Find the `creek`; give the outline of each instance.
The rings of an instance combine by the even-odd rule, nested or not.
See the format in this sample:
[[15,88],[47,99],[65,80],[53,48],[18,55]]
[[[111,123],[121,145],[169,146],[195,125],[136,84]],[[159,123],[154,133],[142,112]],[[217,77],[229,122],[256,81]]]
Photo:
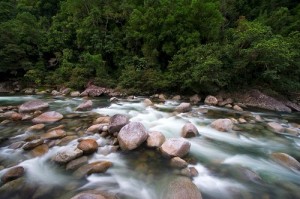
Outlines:
[[[120,199],[161,199],[168,179],[180,174],[180,170],[170,167],[168,159],[161,156],[160,152],[155,149],[150,149],[143,145],[136,150],[124,152],[120,150],[107,154],[103,153],[109,145],[110,140],[97,134],[88,134],[84,131],[101,115],[127,114],[131,121],[141,122],[148,131],[159,131],[167,138],[175,138],[180,137],[181,129],[186,122],[194,123],[201,136],[186,139],[191,143],[190,152],[184,159],[189,163],[189,167],[193,167],[199,172],[192,180],[201,192],[203,199],[237,199],[241,198],[250,199],[289,199],[300,198],[300,171],[285,166],[271,159],[271,154],[279,152],[288,154],[300,161],[300,135],[280,134],[275,133],[267,127],[267,122],[275,122],[287,127],[293,125],[300,124],[300,113],[284,113],[247,109],[243,111],[235,111],[231,109],[206,105],[202,104],[193,106],[192,111],[185,113],[174,113],[175,107],[181,102],[168,100],[163,103],[157,103],[153,106],[144,106],[143,97],[137,97],[132,100],[125,99],[111,104],[107,98],[90,98],[93,102],[93,109],[89,111],[74,111],[77,106],[83,102],[83,98],[60,97],[29,95],[19,95],[5,96],[1,95],[0,100],[0,106],[19,105],[29,100],[40,99],[49,103],[49,109],[57,111],[64,115],[63,119],[52,124],[47,124],[45,128],[48,129],[63,124],[68,135],[75,135],[73,140],[65,144],[52,145],[44,155],[35,157],[29,151],[25,151],[21,148],[15,149],[9,149],[10,145],[36,133],[25,130],[34,124],[30,120],[20,121],[12,121],[0,124],[0,178],[8,168],[17,165],[24,167],[26,172],[20,184],[15,183],[8,187],[0,186],[0,198],[47,198],[68,199],[82,191],[98,189],[104,192],[116,194]],[[51,158],[61,149],[78,144],[78,138],[94,138],[101,144],[101,149],[89,156],[88,162],[103,160],[112,162],[113,166],[104,173],[92,174],[78,180],[69,172],[52,162]],[[235,124],[236,129],[229,132],[221,132],[214,129],[209,125],[218,118],[243,118],[247,122]],[[255,120],[256,116],[260,116],[261,121]],[[44,133],[39,131],[38,135]]]

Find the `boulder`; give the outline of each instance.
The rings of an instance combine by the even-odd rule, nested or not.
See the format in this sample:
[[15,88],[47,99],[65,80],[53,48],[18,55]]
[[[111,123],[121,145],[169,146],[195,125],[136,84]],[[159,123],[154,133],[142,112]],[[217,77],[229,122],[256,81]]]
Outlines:
[[88,193],[80,193],[70,199],[106,199],[105,197],[100,194]]
[[145,105],[146,106],[153,106],[153,103],[150,99],[146,98],[143,102]]
[[167,98],[166,97],[164,94],[159,94],[158,97],[159,100],[163,102],[166,101]]
[[199,133],[196,127],[191,123],[186,123],[183,127],[181,131],[181,136],[185,138],[189,138],[198,136],[199,134]]
[[201,97],[197,94],[194,95],[189,98],[189,99],[192,104],[197,104],[201,101]]
[[132,150],[138,147],[139,146],[147,139],[148,135],[148,134],[143,124],[138,122],[132,122],[122,127],[118,135],[118,138],[119,144],[122,150]]
[[82,103],[78,106],[77,106],[75,110],[78,111],[84,111],[92,109],[93,103],[91,100],[88,100]]
[[73,170],[77,169],[82,166],[86,164],[87,162],[88,164],[88,160],[87,156],[82,156],[82,157],[75,159],[69,162],[66,166],[66,170]]
[[84,154],[90,154],[96,152],[98,149],[98,145],[96,141],[97,140],[91,139],[85,139],[81,141],[80,142],[77,147],[78,149],[82,150]]
[[105,93],[106,89],[102,87],[100,87],[93,85],[89,85],[91,86],[87,86],[89,87],[84,90],[86,91],[84,91],[79,95],[82,96],[89,96],[93,97],[100,96]]
[[268,128],[275,132],[280,133],[284,132],[285,130],[286,129],[279,124],[275,122],[270,122],[268,123],[267,124]]
[[63,117],[63,115],[55,111],[49,111],[51,112],[46,112],[36,117],[31,121],[34,123],[51,123],[61,120]]
[[37,124],[32,126],[31,125],[28,129],[27,127],[27,131],[36,131],[41,130],[46,126],[43,124]]
[[231,131],[233,127],[233,123],[232,120],[228,119],[219,119],[215,120],[215,121],[211,123],[211,127],[216,129],[216,130],[225,132],[230,131]]
[[89,163],[91,164],[84,165],[77,169],[73,174],[76,177],[81,178],[85,176],[85,175],[89,175],[95,173],[103,173],[107,171],[113,164],[111,162],[107,161],[96,161],[98,162]]
[[218,99],[215,97],[210,95],[206,97],[204,103],[208,105],[217,105],[218,103]]
[[157,131],[153,131],[148,134],[147,142],[147,146],[149,147],[153,147],[158,148],[165,142],[165,137],[162,133]]
[[300,164],[296,159],[289,155],[285,153],[272,153],[271,156],[272,159],[282,165],[291,169],[294,169],[300,171]]
[[175,168],[184,168],[188,166],[188,163],[184,160],[179,157],[173,157],[170,161],[170,165]]
[[191,144],[186,140],[182,138],[169,138],[171,139],[167,139],[162,145],[160,149],[163,155],[169,157],[173,157],[178,156],[176,157],[181,157],[185,156],[189,152]]
[[46,133],[41,136],[43,139],[55,139],[62,138],[66,136],[66,132],[64,130],[60,129],[55,129],[57,130],[52,130]]
[[182,103],[175,108],[175,111],[180,112],[184,113],[182,112],[188,112],[192,110],[192,107],[190,103],[184,103],[186,102]]
[[172,179],[168,185],[163,197],[161,198],[168,199],[202,199],[202,196],[199,190],[196,185],[192,182],[190,178],[187,177],[177,176],[176,177]]
[[22,113],[29,112],[33,112],[37,110],[41,110],[45,109],[49,107],[49,104],[48,103],[41,100],[34,100],[26,102],[19,107],[19,112]]
[[71,97],[79,97],[80,96],[80,92],[78,91],[72,91],[70,94]]
[[45,142],[41,139],[38,139],[34,140],[30,142],[27,142],[24,146],[23,144],[23,149],[26,150],[30,150],[44,143]]
[[125,115],[119,114],[117,114],[115,115],[110,118],[108,129],[108,132],[111,133],[119,132],[121,128],[125,126],[129,121],[129,117]]
[[249,91],[248,91],[245,93],[241,94],[237,94],[236,99],[238,102],[242,103],[247,106],[259,108],[276,111],[285,112],[291,112],[291,109],[285,105],[285,103],[281,101],[267,95],[259,91],[259,90],[254,89]]
[[11,168],[7,171],[5,172],[1,178],[1,181],[4,183],[6,183],[10,181],[14,180],[23,176],[25,172],[24,168],[21,166],[18,166]]
[[71,147],[73,148],[68,148],[63,151],[57,153],[57,154],[51,159],[55,162],[59,164],[65,164],[81,156],[82,156],[83,152],[83,151],[77,148]]

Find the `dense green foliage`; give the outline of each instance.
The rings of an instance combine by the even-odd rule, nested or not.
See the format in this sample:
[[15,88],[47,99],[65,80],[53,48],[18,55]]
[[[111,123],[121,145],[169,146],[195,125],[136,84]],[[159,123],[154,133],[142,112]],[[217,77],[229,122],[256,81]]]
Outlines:
[[0,73],[2,77],[24,77],[23,80],[40,85],[63,85],[75,88],[83,88],[88,81],[93,81],[97,84],[102,86],[126,88],[133,92],[179,91],[184,92],[214,92],[220,90],[233,89],[254,86],[267,87],[283,93],[291,92],[300,90],[300,3],[294,0],[274,0],[270,1],[262,0],[156,0],[128,0],[124,1],[110,0],[0,0]]

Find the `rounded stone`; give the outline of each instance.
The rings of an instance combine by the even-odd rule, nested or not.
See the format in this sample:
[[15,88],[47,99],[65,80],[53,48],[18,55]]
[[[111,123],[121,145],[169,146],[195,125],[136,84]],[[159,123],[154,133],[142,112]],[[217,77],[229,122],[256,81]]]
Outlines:
[[163,155],[170,157],[170,156],[173,157],[177,156],[178,157],[182,157],[189,153],[190,148],[191,144],[186,140],[182,138],[169,138],[171,139],[167,139],[162,145],[161,148],[160,148]]
[[19,107],[19,112],[23,113],[26,112],[33,112],[37,110],[41,110],[45,109],[49,107],[49,104],[48,103],[41,100],[34,100],[26,102]]
[[97,140],[91,139],[87,139],[80,141],[80,142],[77,147],[78,148],[83,151],[84,154],[90,154],[96,152],[98,149],[98,145],[96,141]]
[[38,116],[31,121],[34,123],[51,123],[61,120],[63,117],[63,115],[55,111],[49,111],[51,112],[46,112]]

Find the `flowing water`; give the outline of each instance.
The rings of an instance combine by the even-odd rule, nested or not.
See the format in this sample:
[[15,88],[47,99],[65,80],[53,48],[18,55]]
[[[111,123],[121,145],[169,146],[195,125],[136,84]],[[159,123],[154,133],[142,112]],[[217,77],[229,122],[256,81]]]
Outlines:
[[[58,111],[64,115],[64,119],[54,124],[46,125],[48,129],[64,123],[67,132],[80,138],[90,137],[97,140],[103,150],[108,149],[110,141],[97,134],[86,134],[85,131],[99,115],[112,115],[119,113],[128,115],[131,121],[141,122],[150,131],[160,131],[168,138],[179,137],[182,126],[188,122],[194,123],[201,135],[187,140],[191,143],[191,150],[186,159],[191,167],[197,168],[199,175],[193,178],[193,182],[200,190],[204,199],[237,199],[241,198],[250,199],[285,199],[300,198],[300,172],[286,167],[274,161],[270,155],[274,152],[284,152],[300,160],[300,137],[286,134],[277,134],[266,128],[266,122],[275,121],[285,126],[290,126],[300,122],[300,114],[287,114],[254,110],[239,112],[229,109],[204,105],[197,105],[188,113],[175,113],[174,109],[180,103],[176,101],[169,101],[157,104],[153,107],[146,107],[142,102],[142,97],[131,100],[122,100],[111,105],[106,98],[92,98],[94,110],[83,112],[74,111],[75,107],[82,103],[84,99],[63,97],[55,98],[48,96],[0,96],[0,106],[19,105],[26,101],[38,98],[48,102],[51,110]],[[11,149],[7,146],[33,134],[25,129],[33,125],[30,121],[5,122],[0,125],[0,177],[6,172],[7,168],[17,165],[24,166],[26,173],[24,177],[14,183],[5,184],[0,187],[0,198],[49,198],[68,199],[81,191],[97,189],[107,193],[115,193],[119,198],[130,199],[157,199],[162,198],[168,181],[172,176],[179,175],[180,171],[169,166],[169,160],[162,157],[158,151],[141,146],[137,150],[126,152],[119,151],[112,153],[104,154],[99,151],[89,156],[89,162],[104,160],[111,161],[114,165],[103,174],[93,174],[83,179],[76,179],[73,175],[51,161],[51,157],[64,148],[79,144],[76,138],[66,145],[55,145],[43,156],[35,157],[29,152],[22,149]],[[219,118],[244,118],[248,122],[244,124],[236,124],[238,130],[230,132],[220,132],[210,127],[211,122]],[[254,121],[257,115],[264,119],[260,122]]]

